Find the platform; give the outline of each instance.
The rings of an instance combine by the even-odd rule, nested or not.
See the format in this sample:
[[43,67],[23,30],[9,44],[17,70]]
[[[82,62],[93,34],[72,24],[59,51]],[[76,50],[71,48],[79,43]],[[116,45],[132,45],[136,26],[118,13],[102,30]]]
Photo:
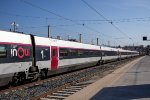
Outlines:
[[150,56],[146,56],[137,59],[118,69],[114,72],[108,75],[92,84],[76,93],[65,99],[68,100],[100,100],[150,100]]

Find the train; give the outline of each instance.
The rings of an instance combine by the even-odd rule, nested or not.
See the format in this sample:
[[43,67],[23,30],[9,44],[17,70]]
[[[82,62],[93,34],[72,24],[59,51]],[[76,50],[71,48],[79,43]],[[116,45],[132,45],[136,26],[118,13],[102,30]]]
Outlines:
[[37,36],[30,34],[23,34],[15,32],[4,31],[0,30],[0,86],[3,86],[9,84],[13,84],[11,85],[17,84],[26,80],[35,80],[39,78],[44,78],[48,76],[61,73],[79,69],[92,66],[98,64],[100,64],[107,61],[121,59],[133,56],[137,56],[139,52],[135,51],[132,51],[114,48],[102,46],[87,44],[76,42],[50,38],[43,37]]

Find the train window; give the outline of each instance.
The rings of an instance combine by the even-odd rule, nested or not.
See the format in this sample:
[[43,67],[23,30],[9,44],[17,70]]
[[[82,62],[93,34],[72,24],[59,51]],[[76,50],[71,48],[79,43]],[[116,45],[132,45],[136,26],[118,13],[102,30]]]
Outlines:
[[78,50],[78,55],[79,57],[83,55],[83,50]]
[[72,59],[73,58],[77,57],[78,53],[79,52],[75,49],[69,49],[69,55]]
[[4,46],[0,46],[0,59],[2,57],[6,57],[7,55],[6,47]]
[[66,58],[68,55],[68,49],[62,48],[59,49],[59,54],[60,58]]
[[105,52],[102,52],[102,56],[105,56]]

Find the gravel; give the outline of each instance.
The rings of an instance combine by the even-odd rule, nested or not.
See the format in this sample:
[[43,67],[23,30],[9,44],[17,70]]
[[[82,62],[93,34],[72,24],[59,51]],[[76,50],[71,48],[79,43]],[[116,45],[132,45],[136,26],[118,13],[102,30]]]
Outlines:
[[92,74],[95,73],[99,73],[97,74],[102,75],[102,71],[103,72],[107,70],[110,70],[118,68],[114,66],[119,65],[116,62],[112,65],[113,64],[109,65],[109,63],[106,67],[106,65],[102,66],[99,66],[91,68],[86,69],[81,71],[73,72],[73,74],[71,73],[68,74],[70,75],[65,74],[65,75],[56,76],[56,78],[54,79],[50,79],[46,82],[34,85],[34,86],[25,87],[15,90],[13,90],[6,92],[0,94],[0,100],[29,100],[34,97],[38,96],[47,92],[50,90],[52,90],[59,87],[64,85],[68,83],[71,83],[76,81],[76,82],[82,78],[87,77],[88,77]]

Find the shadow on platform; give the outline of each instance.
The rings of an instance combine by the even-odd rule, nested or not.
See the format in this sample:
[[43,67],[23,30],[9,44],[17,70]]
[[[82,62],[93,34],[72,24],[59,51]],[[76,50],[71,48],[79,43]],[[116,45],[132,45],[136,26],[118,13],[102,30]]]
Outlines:
[[127,100],[136,99],[149,98],[150,100],[150,84],[143,84],[141,85],[136,85],[126,86],[110,87],[105,88],[100,91],[94,96],[89,100]]

